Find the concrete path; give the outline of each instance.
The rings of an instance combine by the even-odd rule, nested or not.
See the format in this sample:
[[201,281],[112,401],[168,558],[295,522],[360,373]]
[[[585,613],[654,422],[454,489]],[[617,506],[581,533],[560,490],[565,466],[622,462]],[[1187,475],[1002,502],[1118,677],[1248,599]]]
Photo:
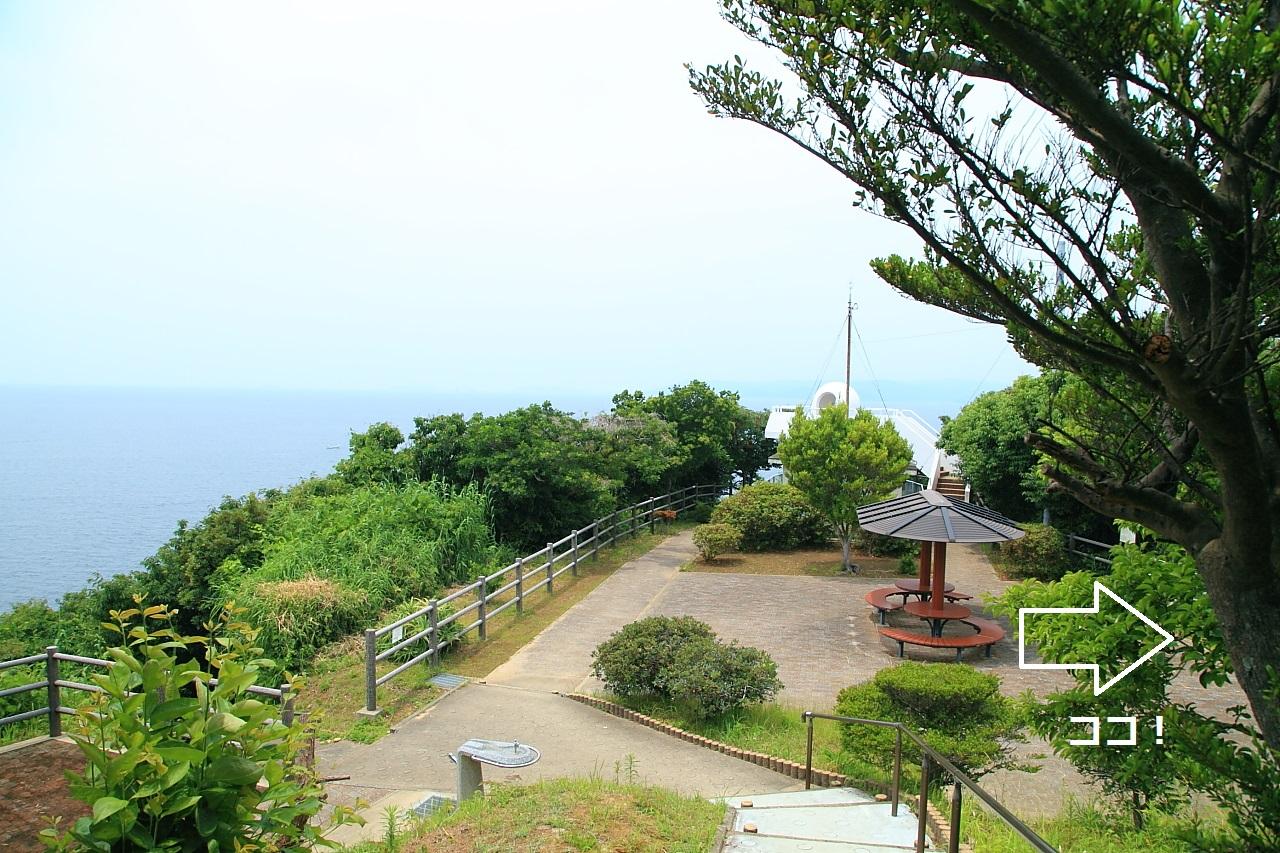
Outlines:
[[392,790],[432,790],[451,793],[455,787],[455,766],[446,755],[471,737],[517,741],[537,747],[543,756],[537,764],[514,771],[485,767],[485,781],[531,781],[596,774],[608,781],[629,780],[627,766],[630,762],[636,780],[702,796],[725,796],[737,793],[802,789],[804,783],[726,755],[681,741],[638,724],[609,715],[556,694],[473,683],[460,688],[425,711],[403,722],[395,732],[370,745],[342,742],[321,747],[317,760],[321,775],[351,774],[350,782],[330,783],[329,790],[349,796],[348,801]]
[[583,600],[565,613],[510,659],[487,676],[485,683],[562,692],[576,692],[594,680],[590,678],[591,655],[597,646],[622,627],[649,614],[650,607],[680,575],[680,568],[696,556],[690,530],[669,538],[648,553],[622,566]]

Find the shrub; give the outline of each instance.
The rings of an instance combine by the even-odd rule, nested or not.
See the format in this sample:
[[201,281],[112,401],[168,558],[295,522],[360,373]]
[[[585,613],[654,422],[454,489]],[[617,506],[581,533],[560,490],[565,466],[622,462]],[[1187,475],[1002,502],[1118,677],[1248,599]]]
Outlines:
[[828,543],[831,533],[830,524],[795,487],[787,484],[763,482],[747,486],[737,493],[722,500],[711,514],[711,522],[715,524],[729,524],[742,531],[742,547],[749,550],[789,550]]
[[920,544],[918,541],[873,533],[860,528],[853,535],[852,544],[854,548],[872,556],[885,557],[918,557]]
[[678,650],[663,681],[664,688],[670,699],[685,705],[695,717],[705,719],[718,716],[746,705],[770,700],[782,687],[775,663],[765,652],[755,648],[723,644],[710,637],[688,641]]
[[702,524],[709,522],[716,504],[710,501],[700,501],[679,512],[680,519]]
[[253,588],[243,602],[247,618],[260,629],[261,643],[282,670],[295,671],[305,666],[321,648],[338,638],[364,628],[373,613],[364,594],[335,581],[310,576],[296,581],[264,582]]
[[[836,714],[847,716],[901,722],[924,737],[931,747],[949,758],[962,771],[974,778],[997,769],[1014,766],[1007,742],[1020,739],[1024,713],[1020,704],[999,694],[999,679],[962,664],[908,662],[879,671],[870,681],[843,689],[837,696]],[[895,736],[892,729],[850,724],[842,730],[842,760],[853,767],[868,765],[883,772],[891,769]],[[922,756],[912,740],[903,738],[903,763],[918,765]]]
[[705,561],[711,561],[720,554],[740,548],[743,533],[737,528],[728,524],[704,524],[696,528],[693,533],[693,541]]
[[[121,646],[111,649],[109,671],[92,675],[91,680],[102,692],[76,713],[68,732],[89,760],[85,774],[69,774],[71,795],[92,806],[92,815],[78,818],[67,831],[49,828],[40,833],[47,846],[63,850],[254,850],[307,849],[321,842],[328,828],[310,821],[323,807],[323,792],[312,773],[297,763],[308,733],[300,726],[284,726],[278,707],[249,693],[267,664],[254,644],[255,632],[228,607],[206,645],[192,643],[167,626],[174,613],[163,606],[138,607],[113,612]],[[335,822],[351,822],[349,809],[339,807]],[[207,655],[210,671],[200,670],[199,653]]]
[[[404,624],[399,637],[394,630],[378,639],[378,649],[379,653],[406,639],[426,630],[429,626],[429,618],[425,615]],[[381,616],[378,623],[387,624],[396,621],[427,606],[428,599],[415,598],[407,601]],[[442,649],[449,647],[462,637],[462,625],[460,620],[456,620],[438,629],[438,637]],[[390,660],[401,662],[408,661],[427,650],[429,636],[424,636],[420,641],[410,644],[390,656]],[[455,613],[456,609],[451,601],[437,606],[437,622],[442,621]]]
[[999,553],[1002,564],[1008,573],[1017,578],[1032,578],[1042,580],[1058,580],[1071,568],[1072,561],[1063,534],[1053,526],[1036,523],[1022,524],[1026,532],[1022,538],[999,543]]
[[620,696],[663,695],[663,678],[683,645],[695,640],[715,638],[708,625],[691,617],[659,617],[650,617],[628,624],[595,649],[591,669],[610,691]]

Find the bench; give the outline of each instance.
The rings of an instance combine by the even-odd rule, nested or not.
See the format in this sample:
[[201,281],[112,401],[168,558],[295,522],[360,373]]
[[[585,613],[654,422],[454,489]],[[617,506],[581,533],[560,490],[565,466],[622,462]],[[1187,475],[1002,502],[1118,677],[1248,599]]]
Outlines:
[[[903,591],[895,587],[873,589],[865,595],[865,600],[868,604],[877,609],[881,625],[887,625],[887,613],[894,610],[900,609],[904,606],[905,598]],[[890,600],[889,596],[903,596],[903,600],[895,602]]]
[[973,595],[957,592],[944,593],[944,598],[948,601],[954,602],[955,601],[967,601],[972,599]]
[[961,621],[975,629],[975,633],[971,635],[947,636],[936,637],[896,628],[880,628],[880,635],[897,642],[899,646],[899,657],[905,657],[905,643],[933,648],[955,649],[957,662],[961,660],[963,650],[969,648],[985,647],[986,656],[990,657],[992,645],[1005,637],[1004,629],[994,621],[972,617]]

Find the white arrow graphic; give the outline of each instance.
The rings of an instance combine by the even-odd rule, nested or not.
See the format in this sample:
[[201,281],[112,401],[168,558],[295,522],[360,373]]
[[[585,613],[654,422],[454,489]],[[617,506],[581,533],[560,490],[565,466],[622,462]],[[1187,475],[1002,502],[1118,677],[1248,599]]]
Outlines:
[[[1094,581],[1093,607],[1071,608],[1019,608],[1019,631],[1018,644],[1019,668],[1030,670],[1067,670],[1088,669],[1094,672],[1094,695],[1098,696],[1174,641],[1174,637],[1100,582]],[[1025,653],[1024,622],[1026,614],[1049,613],[1097,614],[1100,610],[1099,600],[1102,593],[1118,603],[1144,623],[1162,636],[1162,641],[1105,683],[1101,683],[1101,674],[1099,665],[1095,663],[1027,663]]]

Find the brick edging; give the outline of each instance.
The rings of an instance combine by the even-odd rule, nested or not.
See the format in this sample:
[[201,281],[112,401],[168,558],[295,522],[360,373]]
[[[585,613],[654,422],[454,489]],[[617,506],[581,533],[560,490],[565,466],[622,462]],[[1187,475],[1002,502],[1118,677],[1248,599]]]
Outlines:
[[[633,721],[660,732],[800,780],[805,779],[805,768],[802,764],[762,753],[755,752],[697,735],[665,722],[634,711],[611,701],[580,693],[563,693],[565,697],[621,718]],[[948,839],[950,831],[949,817],[929,802],[927,806],[926,822],[936,841]],[[823,787],[844,787],[850,784],[848,778],[842,774],[813,768],[812,784]],[[888,788],[870,780],[859,780],[858,787],[873,789],[872,793],[888,795]],[[971,847],[961,843],[960,850],[971,853]],[[914,800],[914,797],[904,796],[903,800]]]

